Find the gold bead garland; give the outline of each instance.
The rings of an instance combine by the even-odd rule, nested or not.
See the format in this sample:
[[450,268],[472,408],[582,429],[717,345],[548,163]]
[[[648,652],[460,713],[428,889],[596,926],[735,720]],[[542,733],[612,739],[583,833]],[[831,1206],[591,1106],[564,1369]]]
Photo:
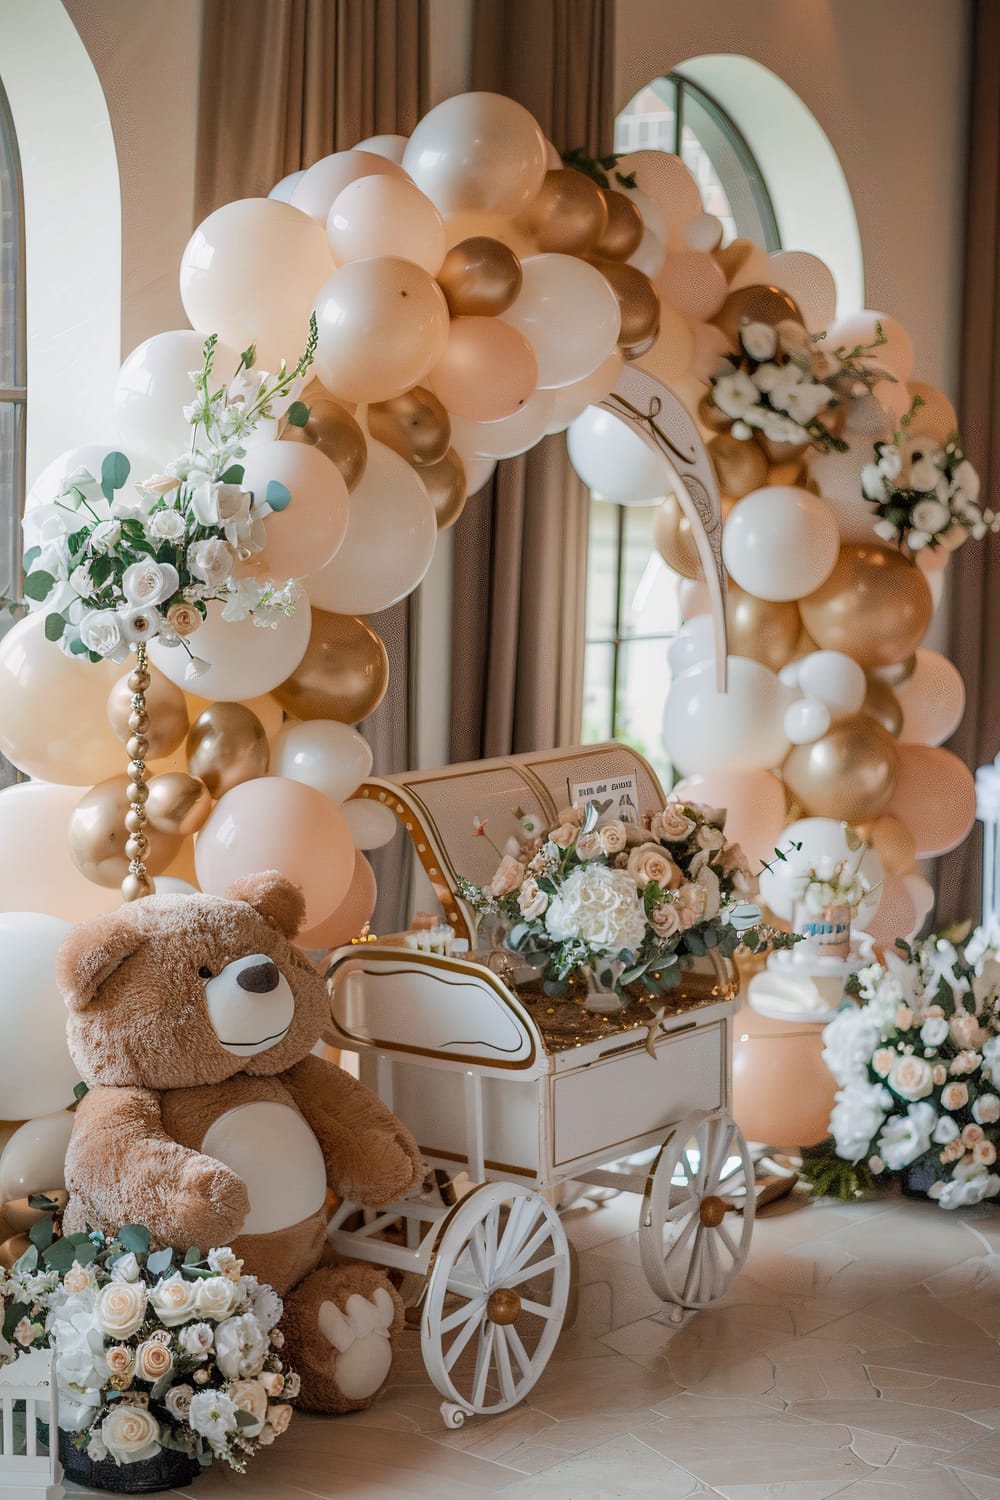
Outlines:
[[149,747],[148,735],[149,723],[145,695],[151,680],[148,668],[145,643],[136,646],[137,662],[127,681],[132,694],[128,726],[131,733],[125,748],[129,757],[128,774],[130,778],[127,791],[130,808],[124,820],[129,837],[124,850],[130,861],[129,872],[122,881],[122,896],[128,902],[154,893],[154,885],[147,872],[144,862],[150,848],[145,829],[147,818],[145,807],[149,794],[146,778],[145,756]]

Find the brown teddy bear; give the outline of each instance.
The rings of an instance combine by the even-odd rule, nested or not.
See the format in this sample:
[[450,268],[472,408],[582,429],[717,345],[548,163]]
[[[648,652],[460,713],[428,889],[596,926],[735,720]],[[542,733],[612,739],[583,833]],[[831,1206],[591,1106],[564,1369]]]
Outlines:
[[246,1268],[284,1296],[289,1361],[302,1375],[302,1405],[319,1410],[350,1410],[370,1405],[390,1370],[392,1334],[402,1325],[402,1304],[382,1269],[371,1265],[327,1265],[327,1190],[377,1209],[405,1195],[424,1173],[415,1141],[372,1091],[312,1052],[330,1014],[324,980],[289,939],[301,928],[305,905],[297,886],[271,871],[234,884],[224,899],[207,895],[163,895],[144,898],[73,928],[59,950],[58,979],[67,1004],[69,1049],[89,1089],[77,1109],[66,1162],[66,1230],[145,1224],[159,1245],[177,1248],[231,1246]]

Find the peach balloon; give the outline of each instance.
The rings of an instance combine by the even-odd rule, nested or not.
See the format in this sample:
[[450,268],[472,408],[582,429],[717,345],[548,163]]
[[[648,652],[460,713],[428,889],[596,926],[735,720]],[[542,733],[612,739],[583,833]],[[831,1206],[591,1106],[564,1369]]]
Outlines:
[[33,612],[20,620],[0,639],[0,751],[19,770],[39,780],[88,787],[121,769],[124,751],[107,721],[107,699],[123,670],[122,664],[106,660],[96,663],[66,655],[44,636],[45,612]]
[[0,911],[31,911],[49,914],[73,923],[116,909],[121,903],[120,888],[106,889],[87,880],[71,859],[67,843],[67,831],[71,817],[81,797],[81,787],[30,781],[0,789],[0,847],[18,854],[0,864]]
[[836,316],[836,286],[833,275],[825,263],[814,255],[801,251],[780,251],[770,255],[771,275],[767,278],[792,297],[801,311],[803,323],[810,332],[819,332],[825,329]]
[[426,269],[402,258],[385,256],[341,265],[319,288],[315,296],[319,338],[316,355],[316,371],[325,388],[336,398],[360,402],[388,400],[419,384],[445,351],[449,333],[448,308],[443,293]]
[[636,188],[665,210],[671,230],[679,230],[691,219],[702,212],[701,193],[694,175],[679,157],[655,149],[642,149],[620,158],[616,165],[616,172],[623,176],[635,176]]
[[443,219],[436,207],[412,182],[403,177],[379,174],[359,178],[345,187],[333,202],[326,221],[327,235],[335,258],[339,264],[375,257],[397,255],[416,263],[432,275],[437,275],[445,255],[445,233]]
[[906,382],[905,391],[910,401],[919,396],[921,402],[914,414],[909,429],[912,434],[930,437],[943,445],[958,429],[958,419],[954,406],[944,393],[924,381],[914,380]]
[[879,910],[866,924],[866,930],[880,944],[891,947],[898,938],[908,939],[914,935],[919,925],[917,905],[904,877],[897,875],[886,876],[882,886]]
[[307,644],[310,630],[309,609],[305,599],[299,599],[293,615],[280,617],[275,627],[255,625],[251,617],[236,621],[221,620],[221,605],[209,601],[207,618],[197,632],[188,639],[188,645],[208,668],[191,679],[187,677],[188,653],[182,648],[163,646],[157,638],[150,642],[149,655],[162,672],[179,685],[197,686],[210,701],[238,702],[270,692],[288,677],[301,659]]
[[916,842],[910,829],[896,817],[883,815],[870,824],[860,828],[859,833],[875,853],[887,875],[902,875],[913,869],[916,858]]
[[785,824],[786,800],[784,788],[779,778],[768,771],[744,771],[720,768],[704,774],[694,774],[678,782],[669,795],[671,799],[686,800],[726,809],[725,837],[728,843],[736,843],[741,846],[754,873],[767,860],[771,860]]
[[900,737],[903,742],[937,746],[946,741],[957,728],[963,716],[966,698],[965,686],[961,673],[953,663],[942,654],[919,647],[916,653],[916,666],[912,675],[895,689],[895,695],[902,709],[903,719]]
[[748,286],[766,284],[770,273],[770,262],[766,251],[754,242],[744,237],[738,237],[713,253],[713,257],[722,268],[732,291]]
[[719,312],[725,302],[728,289],[725,277],[720,267],[711,257],[693,249],[667,252],[657,283],[662,298],[691,322],[705,322]]
[[913,345],[909,334],[894,317],[872,310],[864,310],[830,324],[825,346],[832,354],[842,347],[850,354],[856,347],[873,345],[878,337],[877,328],[881,327],[884,343],[859,356],[863,363],[886,370],[899,381],[904,382],[911,378],[913,366]]
[[660,328],[656,341],[650,350],[638,359],[638,365],[669,386],[689,370],[695,348],[695,338],[691,326],[677,309],[661,299],[660,318]]
[[553,408],[547,432],[552,433],[564,430],[589,406],[599,404],[615,387],[624,365],[624,356],[617,346],[595,371],[580,381],[553,390]]
[[379,153],[356,149],[333,153],[322,158],[305,171],[293,190],[290,200],[291,206],[323,226],[336,199],[349,185],[358,180],[375,176],[386,176],[404,182],[409,180],[402,166]]
[[562,387],[586,378],[608,358],[618,341],[622,324],[618,295],[598,268],[573,256],[547,254],[527,258],[522,265],[522,287],[510,308],[503,314],[503,321],[519,331],[530,346],[537,361],[536,384],[545,387]]
[[454,416],[452,420],[452,437],[455,450],[461,458],[489,457],[494,459],[513,456],[531,449],[549,429],[555,410],[557,391],[539,388],[529,398],[525,404],[509,417],[494,422],[468,422]]
[[274,199],[250,198],[231,202],[216,210],[195,230],[182,256],[180,275],[181,300],[192,325],[204,334],[216,333],[223,343],[240,350],[256,343],[258,367],[276,371],[283,356],[291,366],[304,349],[316,293],[334,266],[324,227],[286,203]]
[[411,135],[403,154],[403,165],[419,188],[445,213],[461,210],[475,210],[502,214],[517,214],[535,198],[546,176],[546,142],[535,119],[522,105],[505,96],[483,90],[455,95],[434,107],[420,120]]
[[488,317],[461,317],[452,321],[445,348],[428,373],[426,382],[451,413],[471,421],[491,421],[510,416],[526,403],[538,384],[538,365],[531,347],[523,335],[503,319]]
[[233,881],[260,871],[275,869],[301,886],[306,902],[305,930],[316,926],[332,914],[349,892],[354,864],[354,845],[342,814],[327,797],[309,785],[269,775],[235,786],[221,798],[196,839],[195,866],[201,890],[221,896]]
[[[724,333],[712,324],[698,323],[692,327],[693,349],[689,366],[686,373],[687,377],[693,377],[705,387],[713,375],[718,374],[726,368],[725,358],[731,347]],[[675,390],[680,389],[676,381],[671,383]]]
[[944,854],[957,847],[969,833],[975,820],[976,802],[973,774],[956,755],[944,748],[902,743],[898,748],[899,767],[895,789],[884,810],[904,823],[913,832],[918,858],[929,858]]
[[[150,684],[145,690],[146,708],[150,721],[146,736],[148,742],[147,761],[158,760],[173,753],[185,741],[189,720],[185,696],[179,688],[155,668],[150,668]],[[128,684],[129,673],[125,673],[112,689],[107,704],[108,719],[115,734],[123,744],[133,733],[128,724],[131,712],[132,691]]]
[[248,577],[270,578],[279,583],[303,577],[329,562],[340,548],[348,531],[348,489],[339,469],[315,446],[277,441],[249,448],[244,461],[244,488],[253,491],[258,500],[269,500],[273,511],[265,519],[266,545],[262,554],[254,554],[244,562],[243,570]]
[[733,1078],[733,1114],[745,1136],[777,1146],[799,1147],[816,1144],[829,1134],[829,1120],[837,1085],[822,1060],[824,1022],[778,1020],[760,1015],[746,1003],[734,1019]]
[[309,949],[330,949],[348,944],[352,938],[360,937],[374,910],[377,898],[377,888],[374,871],[363,853],[358,849],[355,854],[354,870],[349,890],[337,909],[321,923],[298,934],[296,941],[299,946]]

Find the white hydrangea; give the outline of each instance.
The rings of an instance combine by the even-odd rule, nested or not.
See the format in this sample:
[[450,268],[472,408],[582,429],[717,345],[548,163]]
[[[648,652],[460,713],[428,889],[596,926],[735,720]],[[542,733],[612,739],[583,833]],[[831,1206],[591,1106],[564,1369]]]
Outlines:
[[897,1172],[909,1165],[930,1148],[932,1132],[938,1121],[937,1113],[932,1104],[924,1102],[910,1104],[906,1116],[900,1115],[894,1116],[885,1125],[878,1138],[878,1150],[887,1168]]
[[574,938],[580,939],[596,951],[611,954],[638,949],[646,934],[646,922],[634,879],[628,872],[589,862],[573,870],[552,900],[545,914],[545,926],[556,942]]
[[870,1154],[871,1143],[883,1125],[888,1111],[892,1106],[892,1097],[881,1084],[870,1084],[866,1082],[853,1082],[837,1092],[830,1122],[831,1133],[834,1137],[837,1154],[843,1159],[855,1163]]

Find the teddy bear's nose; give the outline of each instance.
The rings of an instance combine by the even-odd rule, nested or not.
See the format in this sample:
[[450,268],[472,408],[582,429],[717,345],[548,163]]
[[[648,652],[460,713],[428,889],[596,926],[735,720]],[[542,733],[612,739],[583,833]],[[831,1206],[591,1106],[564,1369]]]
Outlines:
[[263,994],[278,988],[280,980],[280,972],[277,966],[270,960],[244,968],[237,975],[237,984],[247,992]]

